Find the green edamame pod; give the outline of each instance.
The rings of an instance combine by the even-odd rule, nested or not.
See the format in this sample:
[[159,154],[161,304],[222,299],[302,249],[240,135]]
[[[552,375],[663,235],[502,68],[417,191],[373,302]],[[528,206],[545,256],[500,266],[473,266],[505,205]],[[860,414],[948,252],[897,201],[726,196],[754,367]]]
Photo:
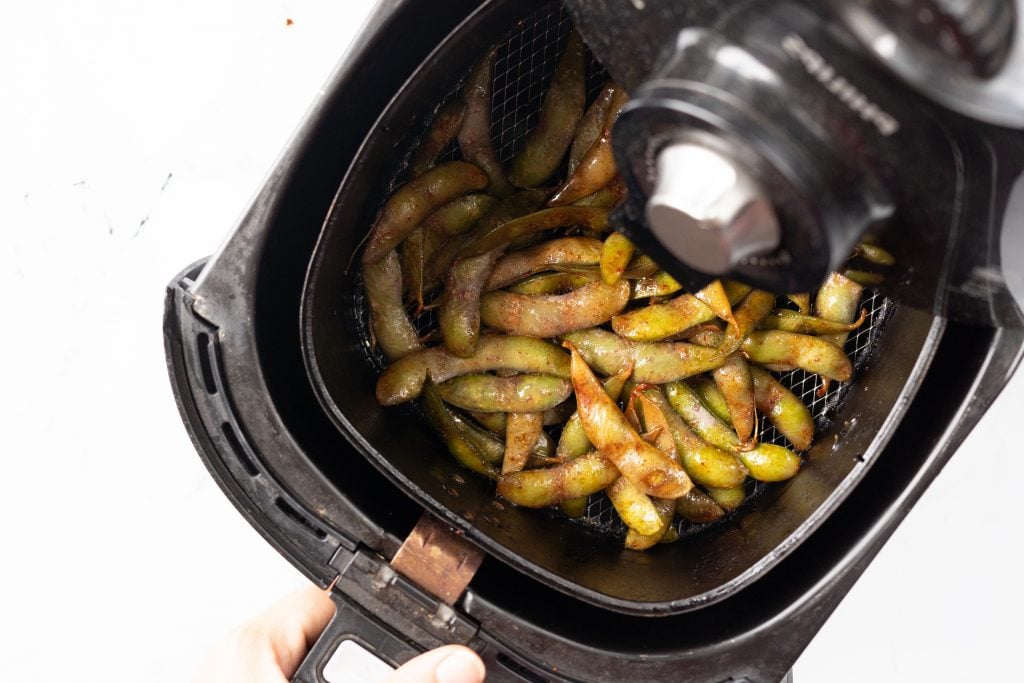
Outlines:
[[556,346],[540,339],[497,335],[484,335],[480,340],[475,354],[467,358],[455,356],[441,347],[420,350],[401,358],[385,369],[378,379],[376,393],[378,402],[385,406],[396,405],[416,398],[421,392],[428,376],[435,382],[442,382],[460,375],[503,369],[568,378],[570,374],[567,354]]
[[716,315],[711,308],[691,294],[683,294],[668,302],[661,304],[654,304],[619,315],[612,319],[612,327],[616,334],[629,340],[642,341],[657,341],[677,334],[695,325],[714,319]]
[[[852,323],[857,317],[859,304],[863,289],[861,285],[846,277],[837,273],[831,273],[818,291],[815,301],[815,307],[817,315],[826,320],[842,323]],[[844,333],[833,335],[827,335],[822,338],[840,348],[844,347],[848,334]]]
[[568,174],[572,174],[583,157],[601,134],[609,107],[618,88],[614,82],[609,81],[604,86],[592,104],[588,107],[581,120],[571,144],[568,160]]
[[710,523],[719,519],[725,514],[724,510],[708,495],[695,487],[687,494],[675,500],[676,512],[683,518],[689,521],[700,524]]
[[506,178],[503,167],[494,150],[491,140],[491,118],[493,75],[493,66],[497,48],[491,48],[474,67],[469,76],[463,92],[463,100],[467,108],[457,137],[462,157],[482,169],[488,177],[488,192],[500,198],[508,197],[514,191]]
[[498,482],[497,494],[514,504],[530,508],[539,508],[554,505],[570,499],[588,496],[604,489],[621,476],[618,470],[601,452],[593,451],[588,454],[552,468],[527,470],[501,476]]
[[731,512],[735,510],[742,504],[746,497],[746,494],[744,485],[739,485],[730,489],[707,488],[707,492],[712,499],[726,512]]
[[758,325],[759,329],[775,329],[802,334],[813,335],[832,335],[848,333],[859,328],[866,319],[866,309],[861,309],[861,314],[856,321],[845,323],[827,320],[819,317],[801,314],[792,310],[780,309],[762,319]]
[[623,233],[613,232],[605,240],[600,257],[600,271],[602,280],[607,284],[612,285],[618,282],[623,276],[635,252],[635,246]]
[[724,398],[718,388],[715,382],[711,377],[699,376],[689,380],[692,387],[697,393],[700,399],[709,410],[717,417],[724,422],[728,422],[730,419],[729,410]]
[[486,412],[541,412],[566,400],[572,394],[572,384],[566,380],[555,376],[522,374],[509,377],[499,377],[487,374],[467,374],[437,384],[437,389],[443,400],[463,409]]
[[449,450],[459,463],[470,470],[492,479],[498,479],[498,470],[485,460],[478,449],[471,442],[455,420],[434,386],[430,384],[423,389],[423,402],[426,413],[431,422],[444,438]]
[[810,412],[801,400],[785,387],[767,371],[752,365],[750,371],[754,384],[756,408],[773,423],[778,431],[786,437],[797,451],[806,450],[811,444],[814,434],[814,423]]
[[608,331],[597,328],[568,333],[561,337],[566,341],[572,342],[588,364],[603,374],[615,374],[631,364],[633,368],[633,379],[639,383],[661,384],[696,375],[713,369],[726,360],[717,349],[681,342],[633,342]]
[[852,376],[852,363],[843,351],[835,345],[821,338],[776,330],[752,331],[743,342],[741,348],[750,360],[763,365],[775,365],[799,367],[809,372],[839,381],[848,381]]
[[371,328],[376,342],[389,360],[396,360],[422,348],[418,335],[407,315],[402,300],[402,275],[399,255],[392,249],[377,263],[366,266],[363,272],[364,287],[370,307]]
[[712,376],[728,407],[730,419],[743,449],[755,446],[757,441],[755,431],[757,419],[754,392],[754,384],[748,363],[741,354],[733,353],[722,365],[712,371]]
[[487,175],[474,165],[460,161],[452,161],[436,167],[405,184],[389,197],[371,229],[362,259],[365,266],[376,263],[395,247],[429,215],[445,204],[458,197],[483,188],[487,183]]
[[739,452],[738,456],[754,479],[767,482],[776,482],[785,480],[794,476],[799,469],[801,462],[800,457],[785,447],[769,444],[761,444],[755,449]]
[[513,185],[524,188],[537,187],[549,179],[557,169],[571,143],[585,106],[585,47],[579,34],[574,31],[569,38],[567,46],[556,69],[543,102],[538,124],[528,137],[522,149],[513,161],[508,177]]
[[629,299],[630,288],[628,282],[622,281],[613,286],[596,280],[568,293],[559,295],[526,296],[505,291],[495,291],[484,294],[480,301],[480,319],[489,327],[512,334],[549,338],[606,322],[625,307]]

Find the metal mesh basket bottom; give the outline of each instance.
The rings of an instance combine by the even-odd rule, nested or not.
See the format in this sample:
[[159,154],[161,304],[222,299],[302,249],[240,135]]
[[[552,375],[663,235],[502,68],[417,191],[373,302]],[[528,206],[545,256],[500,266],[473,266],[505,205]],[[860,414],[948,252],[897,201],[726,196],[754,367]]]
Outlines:
[[[510,162],[537,121],[547,87],[572,26],[569,16],[559,2],[551,2],[516,24],[499,43],[495,59],[492,107],[492,142],[502,163]],[[780,381],[797,395],[810,408],[818,433],[827,428],[839,410],[853,383],[832,383],[824,396],[818,396],[819,378],[801,369],[781,374]],[[854,380],[869,358],[891,309],[890,301],[874,291],[867,290],[861,303],[868,315],[864,324],[849,337],[845,348],[854,364]],[[598,493],[589,500],[585,514],[572,521],[603,533],[623,538],[626,529],[606,496]],[[679,520],[676,527],[681,536],[693,535],[713,526],[726,524],[750,505],[771,486],[782,486],[786,484],[767,485],[748,480],[748,499],[739,510],[710,525],[698,525]],[[355,305],[361,325],[360,334],[367,335],[366,343],[360,345],[368,352],[367,360],[376,370],[382,370],[387,363],[368,341],[369,314],[364,297],[356,295]],[[591,59],[587,76],[588,102],[592,100],[607,79],[607,74],[596,60]],[[766,419],[761,425],[760,438],[765,443],[786,444],[785,440]],[[414,321],[421,334],[435,327],[436,317],[429,310]],[[390,191],[404,180],[405,168],[397,168],[388,185]],[[459,158],[458,146],[454,144],[440,156],[442,161]],[[423,125],[425,131],[437,109],[425,113]],[[458,97],[457,88],[437,105]],[[416,149],[412,144],[405,158],[409,158]]]

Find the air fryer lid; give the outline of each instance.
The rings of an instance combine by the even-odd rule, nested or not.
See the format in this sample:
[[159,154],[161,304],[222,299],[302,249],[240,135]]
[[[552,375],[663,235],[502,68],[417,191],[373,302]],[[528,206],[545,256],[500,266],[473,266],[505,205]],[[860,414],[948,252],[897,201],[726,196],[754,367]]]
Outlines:
[[[353,257],[382,203],[404,176],[404,165],[437,105],[456,94],[460,80],[488,46],[500,42],[495,67],[492,139],[500,157],[507,163],[536,121],[544,89],[570,29],[570,20],[558,2],[525,3],[487,2],[432,53],[396,94],[367,137],[342,182],[315,249],[303,292],[303,345],[309,372],[322,404],[344,435],[404,492],[498,558],[553,587],[600,606],[635,614],[676,614],[729,596],[784,557],[838,505],[881,450],[918,382],[935,341],[931,315],[891,305],[875,294],[866,302],[872,317],[846,347],[858,368],[853,381],[810,403],[816,381],[798,371],[783,379],[810,404],[820,428],[799,475],[785,485],[766,488],[727,522],[706,530],[684,529],[685,539],[641,553],[624,550],[607,506],[593,499],[583,524],[548,512],[521,509],[495,498],[493,484],[457,466],[442,442],[413,408],[380,408],[373,392],[382,363],[369,341],[362,286]],[[605,76],[595,66],[588,83],[592,95]]]

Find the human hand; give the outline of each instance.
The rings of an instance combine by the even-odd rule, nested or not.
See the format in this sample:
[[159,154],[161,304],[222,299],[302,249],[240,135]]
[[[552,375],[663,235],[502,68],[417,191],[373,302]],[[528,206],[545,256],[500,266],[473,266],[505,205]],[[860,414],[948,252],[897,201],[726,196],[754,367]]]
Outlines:
[[[288,683],[308,651],[333,616],[335,608],[327,593],[312,585],[294,593],[234,630],[211,651],[200,668],[195,683]],[[460,645],[448,645],[419,655],[396,670],[387,683],[483,683],[485,672],[483,662],[472,650]]]

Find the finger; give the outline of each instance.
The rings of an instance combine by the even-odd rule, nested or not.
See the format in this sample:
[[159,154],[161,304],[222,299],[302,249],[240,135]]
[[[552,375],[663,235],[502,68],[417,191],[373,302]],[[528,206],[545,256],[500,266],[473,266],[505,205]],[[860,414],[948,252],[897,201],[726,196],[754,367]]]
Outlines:
[[482,683],[486,672],[483,662],[477,654],[465,646],[457,645],[449,645],[424,653],[414,658],[395,671],[387,683]]
[[309,649],[323,631],[335,612],[335,607],[327,592],[313,585],[309,585],[293,593],[274,605],[254,620],[253,624],[266,634],[283,674],[288,678],[294,674]]

